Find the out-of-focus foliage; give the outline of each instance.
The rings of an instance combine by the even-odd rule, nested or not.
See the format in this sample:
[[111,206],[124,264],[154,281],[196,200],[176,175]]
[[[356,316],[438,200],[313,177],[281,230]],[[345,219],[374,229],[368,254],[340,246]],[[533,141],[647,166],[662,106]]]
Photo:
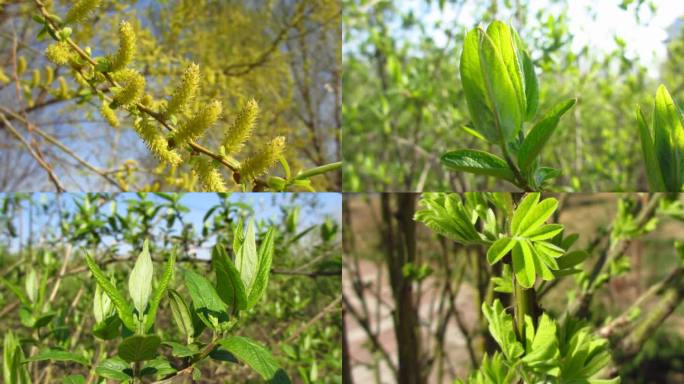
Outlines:
[[[547,6],[534,8],[531,1],[478,1],[464,0],[415,2],[411,8],[389,1],[344,0],[344,6],[344,133],[344,188],[351,191],[368,190],[472,190],[511,189],[506,183],[489,178],[448,171],[439,161],[439,156],[451,150],[469,148],[496,152],[493,147],[466,132],[472,128],[459,75],[459,60],[466,31],[480,24],[485,26],[495,19],[509,21],[518,31],[529,51],[539,79],[539,111],[549,111],[554,105],[571,98],[578,98],[578,103],[562,120],[541,156],[544,164],[561,170],[562,174],[552,184],[551,189],[577,191],[644,190],[648,188],[634,112],[635,104],[652,105],[658,82],[665,83],[678,101],[684,94],[677,64],[682,60],[684,35],[671,31],[667,61],[660,72],[653,68],[649,58],[634,57],[629,42],[619,36],[600,37],[615,39],[614,49],[606,52],[593,50],[590,46],[573,47],[573,30],[566,15],[573,2],[565,0],[549,0]],[[614,1],[615,12],[628,12],[638,23],[647,24],[658,10],[656,1]],[[591,17],[591,10],[581,10]]]

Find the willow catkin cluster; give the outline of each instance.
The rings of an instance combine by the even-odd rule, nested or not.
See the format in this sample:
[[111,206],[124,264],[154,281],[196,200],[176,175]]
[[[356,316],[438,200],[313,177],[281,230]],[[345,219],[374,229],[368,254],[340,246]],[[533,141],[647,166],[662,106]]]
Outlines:
[[199,66],[193,63],[189,65],[185,71],[181,81],[174,91],[171,98],[166,107],[164,114],[167,117],[175,114],[184,112],[184,111],[192,100],[196,95],[198,91],[200,79]]
[[114,128],[118,128],[120,126],[120,122],[114,111],[105,100],[102,104],[100,110],[100,111],[103,117],[107,122],[108,124]]
[[214,165],[213,162],[203,157],[198,157],[193,162],[193,170],[202,184],[205,192],[226,192],[227,190],[225,186],[223,178]]
[[114,95],[113,99],[117,105],[128,106],[136,103],[141,99],[144,94],[145,82],[145,78],[135,70],[131,69],[125,69],[115,73],[113,77],[121,86],[114,90]]
[[125,21],[122,21],[119,26],[118,34],[119,38],[119,48],[116,54],[109,57],[110,65],[110,71],[115,72],[124,69],[133,59],[136,49],[136,36],[131,24]]
[[269,142],[250,157],[243,161],[240,168],[240,179],[245,181],[252,180],[263,174],[275,164],[282,154],[285,147],[285,138],[280,135]]
[[45,54],[48,60],[57,65],[64,65],[68,63],[72,55],[71,49],[68,43],[63,41],[59,41],[49,45],[45,50]]
[[249,138],[257,120],[259,112],[259,107],[257,102],[253,98],[245,104],[233,123],[225,132],[222,144],[225,154],[237,153],[241,150],[245,141]]
[[180,146],[190,141],[195,140],[203,135],[209,127],[211,127],[220,117],[222,110],[222,103],[216,99],[211,102],[203,106],[194,116],[183,123],[171,136],[175,146]]
[[99,7],[101,0],[77,0],[74,4],[68,11],[64,21],[67,23],[76,23],[84,21],[88,17],[90,16],[97,7]]
[[168,148],[168,143],[164,135],[159,132],[150,118],[146,117],[139,117],[134,122],[134,127],[136,131],[148,148],[159,160],[174,166],[178,166],[182,161],[180,155],[176,152]]

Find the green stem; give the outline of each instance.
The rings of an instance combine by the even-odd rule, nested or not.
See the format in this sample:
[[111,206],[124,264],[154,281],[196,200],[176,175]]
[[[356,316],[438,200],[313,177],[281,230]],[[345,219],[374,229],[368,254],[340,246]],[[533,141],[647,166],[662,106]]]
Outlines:
[[521,286],[514,280],[515,318],[517,335],[520,340],[524,340],[525,330],[525,316],[530,316],[535,323],[536,321],[536,315],[535,311],[536,303],[536,293],[534,288],[526,289]]
[[309,178],[318,175],[336,170],[342,168],[342,162],[336,162],[334,163],[327,164],[306,170],[295,176],[294,180],[308,179]]

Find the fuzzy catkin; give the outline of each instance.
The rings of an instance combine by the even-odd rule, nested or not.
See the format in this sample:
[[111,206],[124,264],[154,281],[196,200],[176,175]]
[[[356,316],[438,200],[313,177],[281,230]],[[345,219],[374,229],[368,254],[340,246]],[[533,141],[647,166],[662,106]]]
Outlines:
[[278,160],[282,154],[285,147],[285,138],[280,135],[269,142],[257,152],[242,163],[240,169],[240,180],[247,181],[252,180],[268,171]]
[[47,86],[51,84],[54,80],[54,70],[51,66],[47,66],[45,69],[46,75],[44,84]]
[[259,107],[257,102],[253,98],[245,104],[233,123],[225,132],[222,145],[226,154],[237,153],[242,149],[244,143],[249,137],[255,125],[259,112]]
[[110,66],[109,70],[113,72],[124,69],[133,59],[136,49],[136,38],[135,33],[131,24],[125,21],[122,21],[119,26],[118,34],[119,38],[119,48],[116,54],[110,57]]
[[199,70],[199,66],[193,63],[189,65],[185,71],[181,82],[174,91],[171,99],[168,103],[165,110],[165,116],[169,116],[184,111],[187,107],[189,103],[195,96],[198,90],[200,78]]
[[68,24],[71,23],[76,23],[84,21],[100,4],[102,0],[78,0],[68,11],[64,21]]
[[145,78],[135,70],[129,69],[125,69],[114,74],[114,79],[123,86],[115,91],[114,100],[118,105],[127,106],[137,103],[141,99],[144,94],[145,82]]
[[168,144],[164,136],[156,128],[150,119],[146,117],[139,117],[134,122],[134,127],[136,131],[148,148],[159,160],[174,166],[177,166],[183,161],[178,153],[168,148]]
[[109,104],[105,101],[104,100],[101,106],[100,111],[105,120],[109,123],[108,124],[114,128],[118,128],[120,126],[120,122],[113,109],[110,108]]
[[71,48],[67,42],[60,41],[49,45],[45,50],[45,54],[48,60],[57,65],[64,65],[68,63],[71,56]]
[[222,105],[220,101],[214,100],[200,109],[194,116],[181,125],[179,129],[172,134],[171,138],[174,142],[174,146],[180,146],[190,141],[195,140],[203,135],[209,127],[211,127],[220,117],[222,110]]
[[193,161],[193,170],[201,183],[205,192],[227,192],[223,178],[220,173],[213,164],[213,162],[204,158],[198,158]]
[[58,77],[59,89],[58,96],[63,99],[64,99],[68,98],[69,94],[69,90],[67,82],[65,78],[61,76]]

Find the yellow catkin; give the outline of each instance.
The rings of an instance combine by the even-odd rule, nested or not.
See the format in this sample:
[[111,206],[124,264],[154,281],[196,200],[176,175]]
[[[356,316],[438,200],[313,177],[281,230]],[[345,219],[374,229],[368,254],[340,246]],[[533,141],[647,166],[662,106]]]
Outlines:
[[124,69],[133,59],[136,49],[136,38],[135,33],[131,24],[125,21],[122,21],[119,26],[118,34],[119,38],[119,48],[116,54],[110,57],[110,71],[115,72]]
[[217,170],[212,161],[204,158],[198,158],[193,161],[193,170],[201,183],[205,192],[227,192],[223,178],[218,170]]
[[204,134],[208,128],[212,126],[220,117],[222,110],[222,105],[220,101],[214,100],[200,109],[195,115],[180,126],[176,132],[171,137],[177,147],[192,140],[196,140]]
[[25,57],[21,56],[20,56],[17,61],[17,68],[16,70],[18,75],[19,75],[23,74],[26,70],[28,65]]
[[74,4],[69,10],[65,18],[65,23],[76,23],[84,21],[100,4],[101,0],[77,0]]
[[253,98],[245,104],[233,123],[225,132],[222,145],[226,154],[237,153],[242,149],[244,143],[249,137],[255,125],[259,112],[259,107],[257,102]]
[[252,180],[268,171],[278,160],[282,154],[285,147],[285,137],[279,136],[269,142],[241,164],[240,171],[240,180],[244,182]]
[[164,136],[156,128],[150,118],[144,117],[139,117],[134,122],[134,127],[136,131],[148,148],[159,160],[174,166],[178,166],[182,161],[180,155],[176,152],[168,148],[168,144]]
[[58,77],[59,89],[58,96],[63,99],[65,99],[69,97],[69,90],[67,82],[65,78],[61,76]]
[[120,122],[115,112],[109,105],[106,101],[103,101],[102,105],[101,106],[100,111],[103,117],[108,123],[108,124],[114,128],[118,128],[120,126]]
[[127,106],[137,103],[144,95],[145,82],[145,78],[135,70],[129,69],[125,69],[115,73],[113,77],[121,86],[119,89],[115,90],[114,100],[118,105]]
[[44,84],[45,86],[49,86],[54,80],[54,70],[51,66],[47,66],[45,69],[45,74],[46,72]]
[[9,83],[11,81],[10,79],[4,71],[3,68],[0,67],[0,83],[5,84]]
[[32,77],[31,86],[33,87],[37,87],[41,82],[41,74],[40,70],[36,68],[32,72]]
[[199,66],[193,63],[189,65],[185,71],[181,82],[174,91],[171,99],[166,106],[165,115],[168,116],[184,112],[187,108],[189,103],[195,96],[198,90],[200,78],[199,70]]
[[46,48],[45,53],[48,60],[55,64],[60,65],[64,65],[68,63],[72,55],[71,48],[68,43],[64,42],[57,42],[52,44],[51,44]]

